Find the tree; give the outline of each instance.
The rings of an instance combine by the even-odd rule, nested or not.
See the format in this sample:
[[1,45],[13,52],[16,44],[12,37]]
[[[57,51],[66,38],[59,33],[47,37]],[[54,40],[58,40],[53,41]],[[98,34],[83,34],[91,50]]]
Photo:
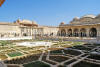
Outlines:
[[2,5],[5,1],[6,0],[0,0],[0,8]]

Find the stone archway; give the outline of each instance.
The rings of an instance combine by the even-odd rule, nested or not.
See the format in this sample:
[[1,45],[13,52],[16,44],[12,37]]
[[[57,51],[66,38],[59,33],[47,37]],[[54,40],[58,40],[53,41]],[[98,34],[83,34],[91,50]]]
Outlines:
[[81,28],[80,31],[80,36],[82,37],[86,37],[87,36],[86,33],[86,29],[85,28]]
[[76,27],[76,29],[74,29],[73,35],[76,37],[80,36],[79,35],[79,31]]
[[57,34],[57,36],[61,36],[60,31],[58,31]]
[[89,36],[92,37],[97,37],[97,32],[96,28],[91,28],[89,32]]
[[23,36],[29,36],[25,33],[23,33]]
[[71,37],[72,37],[72,29],[68,29],[68,36]]
[[66,36],[66,32],[65,29],[62,29],[61,32],[61,36]]

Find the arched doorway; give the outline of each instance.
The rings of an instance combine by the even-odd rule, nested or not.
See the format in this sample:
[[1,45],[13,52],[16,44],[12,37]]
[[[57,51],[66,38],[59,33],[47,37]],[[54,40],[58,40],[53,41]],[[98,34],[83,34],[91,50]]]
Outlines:
[[79,35],[79,31],[76,27],[76,29],[74,29],[74,31],[73,35],[76,37],[80,36]]
[[61,36],[60,31],[58,31],[57,34],[57,36]]
[[61,32],[61,36],[66,36],[66,32],[65,29],[62,29]]
[[23,33],[23,36],[29,36],[25,33]]
[[97,32],[96,28],[91,28],[89,32],[89,36],[92,37],[97,37]]
[[87,29],[83,28],[81,29],[80,30],[80,36],[82,37],[86,37],[86,30]]
[[68,29],[68,36],[71,37],[72,37],[72,29]]

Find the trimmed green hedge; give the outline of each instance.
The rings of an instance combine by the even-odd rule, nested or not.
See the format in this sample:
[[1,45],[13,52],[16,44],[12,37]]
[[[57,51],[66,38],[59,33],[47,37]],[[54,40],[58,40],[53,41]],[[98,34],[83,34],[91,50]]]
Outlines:
[[60,50],[53,50],[55,51],[51,51],[49,52],[53,54],[58,53],[62,53],[62,51]]
[[0,41],[0,45],[3,46],[8,45],[6,44],[11,44],[13,42],[7,41]]
[[25,67],[49,67],[51,66],[40,61],[35,61],[37,62],[33,62],[26,64],[22,65]]
[[13,57],[24,55],[22,53],[18,52],[11,52],[13,53],[9,53],[8,56]]

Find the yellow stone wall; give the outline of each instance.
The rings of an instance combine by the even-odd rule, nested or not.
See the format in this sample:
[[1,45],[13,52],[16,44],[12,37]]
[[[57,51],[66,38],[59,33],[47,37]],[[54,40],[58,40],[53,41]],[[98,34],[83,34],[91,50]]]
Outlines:
[[20,30],[19,26],[13,25],[2,25],[1,23],[0,28],[0,37],[14,37],[15,34],[20,35]]

